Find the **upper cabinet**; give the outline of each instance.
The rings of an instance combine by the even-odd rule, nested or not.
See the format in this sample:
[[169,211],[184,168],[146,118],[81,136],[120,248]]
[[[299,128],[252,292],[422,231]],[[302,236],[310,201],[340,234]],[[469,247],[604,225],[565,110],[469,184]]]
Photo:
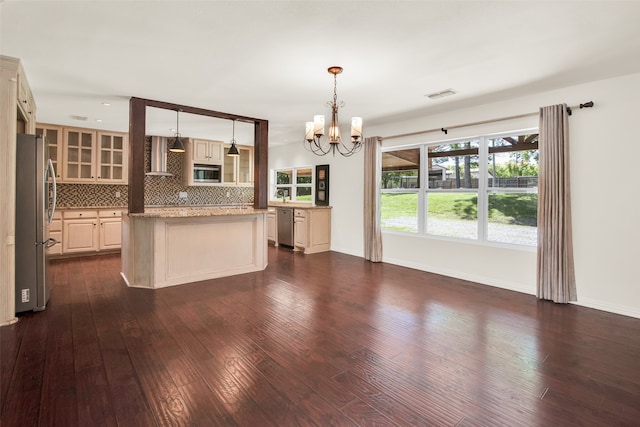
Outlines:
[[[35,102],[33,97],[29,86],[23,73],[18,73],[18,103],[18,107],[21,111],[21,113],[27,122],[35,123]],[[24,130],[25,133],[31,133],[28,132],[29,126],[27,125]]]
[[126,167],[126,143],[128,136],[124,134],[101,132],[97,132],[98,147],[97,158],[98,181],[106,183],[126,183],[126,178],[127,174]]
[[64,128],[63,151],[63,182],[96,182],[95,163],[95,146],[96,132],[91,130],[76,129],[72,128]]
[[128,134],[105,131],[97,131],[93,129],[63,127],[46,124],[37,124],[36,133],[44,135],[47,144],[49,156],[54,164],[57,178],[63,183],[80,183],[127,184],[127,172]]
[[[223,177],[223,181],[225,184],[246,185],[253,185],[253,147],[236,145],[240,156],[225,156],[224,160]],[[228,151],[230,145],[226,145],[224,148],[224,152]]]
[[185,157],[191,157],[193,163],[200,164],[213,164],[218,165],[222,164],[224,156],[224,145],[222,141],[217,141],[198,139],[189,139],[186,152],[187,156]]
[[62,164],[61,161],[62,154],[61,156],[62,127],[58,126],[37,124],[36,129],[36,134],[44,136],[47,148],[48,158],[52,160],[57,180],[61,180],[62,176],[61,169]]

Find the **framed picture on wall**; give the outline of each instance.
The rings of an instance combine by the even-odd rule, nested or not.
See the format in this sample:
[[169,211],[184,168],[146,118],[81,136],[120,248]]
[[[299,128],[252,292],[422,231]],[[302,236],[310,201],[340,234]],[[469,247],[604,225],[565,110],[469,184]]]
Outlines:
[[329,164],[326,165],[316,165],[316,172],[315,195],[315,204],[321,206],[329,206]]

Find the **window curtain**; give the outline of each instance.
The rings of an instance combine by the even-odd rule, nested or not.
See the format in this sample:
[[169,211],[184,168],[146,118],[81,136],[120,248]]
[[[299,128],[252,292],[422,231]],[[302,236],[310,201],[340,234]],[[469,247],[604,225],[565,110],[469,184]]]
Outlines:
[[557,303],[566,303],[576,300],[576,291],[572,239],[570,190],[568,113],[566,104],[540,107],[539,126],[539,163],[538,216],[537,279],[537,295],[539,299],[551,300]]
[[382,262],[382,246],[380,216],[380,193],[381,171],[381,139],[378,137],[365,138],[364,145],[365,152],[364,157],[364,247],[364,259],[374,262]]

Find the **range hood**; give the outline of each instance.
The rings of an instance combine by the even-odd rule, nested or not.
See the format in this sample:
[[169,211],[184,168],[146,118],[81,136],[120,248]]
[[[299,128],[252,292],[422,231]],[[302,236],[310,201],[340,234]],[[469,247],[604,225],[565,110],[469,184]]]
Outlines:
[[173,176],[173,174],[167,172],[167,137],[151,136],[151,170],[145,175],[150,176]]

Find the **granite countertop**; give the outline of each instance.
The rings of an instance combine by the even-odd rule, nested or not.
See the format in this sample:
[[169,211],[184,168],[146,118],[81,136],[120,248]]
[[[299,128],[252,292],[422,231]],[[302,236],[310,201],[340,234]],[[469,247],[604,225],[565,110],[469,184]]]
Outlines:
[[267,203],[270,208],[285,207],[301,209],[331,209],[333,206],[326,206],[316,205],[311,203],[305,202],[289,202],[271,201]]
[[124,211],[128,210],[128,206],[56,206],[56,211],[77,210],[108,210],[119,209]]
[[144,213],[130,213],[129,216],[134,217],[163,218],[195,217],[212,216],[247,215],[263,213],[267,213],[267,209],[255,209],[251,207],[179,207],[146,207]]

